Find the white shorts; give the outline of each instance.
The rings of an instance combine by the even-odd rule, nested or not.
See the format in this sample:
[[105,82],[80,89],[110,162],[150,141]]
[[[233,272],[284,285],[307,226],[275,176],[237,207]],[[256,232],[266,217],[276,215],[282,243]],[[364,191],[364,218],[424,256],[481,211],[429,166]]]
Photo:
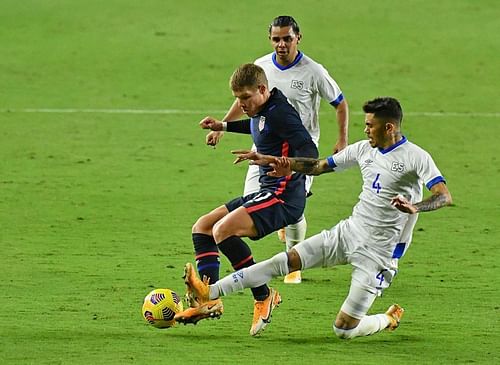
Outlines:
[[354,226],[348,218],[340,222],[330,230],[325,230],[320,233],[305,240],[294,247],[301,259],[302,269],[349,264],[353,266],[350,291],[340,310],[355,318],[361,319],[368,311],[377,296],[381,295],[383,290],[389,287],[397,271],[397,260],[392,260],[391,265],[382,265],[379,260],[370,258],[367,248],[369,244],[373,244],[376,242],[370,242],[366,236]]

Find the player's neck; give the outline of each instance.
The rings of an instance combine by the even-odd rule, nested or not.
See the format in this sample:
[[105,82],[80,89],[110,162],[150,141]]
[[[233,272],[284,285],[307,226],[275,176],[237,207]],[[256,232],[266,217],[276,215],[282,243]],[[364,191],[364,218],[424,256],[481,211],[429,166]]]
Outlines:
[[297,50],[294,55],[290,54],[286,59],[282,59],[278,57],[276,57],[276,60],[279,65],[283,67],[289,66],[291,64],[295,61],[299,54],[299,51]]
[[403,137],[401,133],[402,132],[396,132],[388,137],[388,138],[384,143],[384,144],[381,148],[384,150],[396,144],[401,141]]
[[262,104],[258,109],[256,113],[256,115],[262,111],[265,107],[271,96],[271,94],[270,90],[266,89],[266,90],[263,96],[264,96],[264,102]]

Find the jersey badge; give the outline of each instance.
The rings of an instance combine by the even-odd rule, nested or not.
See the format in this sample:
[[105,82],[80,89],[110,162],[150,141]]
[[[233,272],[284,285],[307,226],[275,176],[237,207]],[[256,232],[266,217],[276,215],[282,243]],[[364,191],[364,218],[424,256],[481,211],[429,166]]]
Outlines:
[[393,161],[391,167],[391,171],[399,172],[403,172],[405,171],[405,167],[404,163],[396,161]]
[[303,90],[302,89],[304,88],[304,81],[296,80],[292,80],[291,83],[290,87],[293,89]]
[[259,122],[258,126],[259,132],[262,132],[264,130],[265,126],[265,120],[266,120],[265,116],[261,116],[259,120]]

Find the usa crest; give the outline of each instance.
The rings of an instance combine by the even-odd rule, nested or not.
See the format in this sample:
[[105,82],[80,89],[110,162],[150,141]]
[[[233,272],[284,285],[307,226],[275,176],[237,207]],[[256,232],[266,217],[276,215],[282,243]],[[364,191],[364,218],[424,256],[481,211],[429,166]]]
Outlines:
[[258,126],[259,132],[262,132],[264,130],[265,126],[265,120],[266,120],[265,116],[261,116],[259,120],[259,122]]

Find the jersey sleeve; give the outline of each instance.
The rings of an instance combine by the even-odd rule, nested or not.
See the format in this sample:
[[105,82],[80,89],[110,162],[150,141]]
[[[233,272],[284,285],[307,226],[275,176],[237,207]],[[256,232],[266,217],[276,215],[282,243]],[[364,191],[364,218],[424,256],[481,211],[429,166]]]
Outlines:
[[326,69],[321,65],[318,64],[317,73],[317,85],[320,96],[324,99],[328,101],[331,105],[335,107],[342,102],[344,98],[343,94],[340,88],[334,79],[330,75]]
[[416,172],[419,177],[424,183],[429,190],[436,184],[442,182],[447,183],[429,153],[423,150],[422,149],[416,164]]
[[362,147],[362,142],[358,142],[353,144],[349,145],[344,149],[333,155],[326,158],[329,166],[336,172],[340,172],[358,164],[358,157],[360,154]]

